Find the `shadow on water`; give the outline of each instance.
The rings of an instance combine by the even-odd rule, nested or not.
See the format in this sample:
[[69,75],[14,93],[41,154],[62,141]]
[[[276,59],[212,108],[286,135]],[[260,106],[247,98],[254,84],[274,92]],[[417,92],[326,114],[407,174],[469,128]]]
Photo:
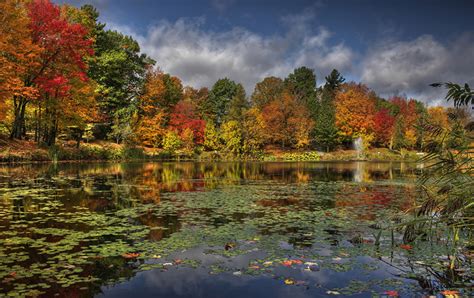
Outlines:
[[[442,289],[446,283],[439,268],[431,269],[410,267],[418,255],[393,246],[393,236],[381,235],[374,246],[379,222],[414,206],[418,193],[415,182],[422,169],[412,164],[394,163],[342,162],[316,163],[225,163],[137,163],[35,164],[0,167],[0,293],[26,295],[93,296],[99,294],[116,297],[132,295],[178,297],[192,296],[219,297],[224,294],[236,297],[248,295],[270,297],[291,295],[304,296],[325,295],[330,291],[354,296],[394,289],[407,293],[427,293]],[[443,255],[444,251],[423,250],[419,252]],[[298,262],[285,266],[285,261],[298,258]]]

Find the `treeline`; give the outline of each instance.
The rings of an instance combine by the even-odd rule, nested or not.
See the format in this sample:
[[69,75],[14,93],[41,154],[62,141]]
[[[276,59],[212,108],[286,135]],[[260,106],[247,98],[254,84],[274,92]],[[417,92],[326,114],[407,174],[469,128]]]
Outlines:
[[[47,0],[20,1],[16,0],[5,0],[0,3],[0,109],[1,130],[14,139],[33,139],[40,144],[52,147],[58,138],[72,139],[77,142],[97,140],[110,140],[130,146],[141,146],[159,148],[172,153],[192,154],[198,151],[217,151],[239,156],[254,156],[267,147],[281,148],[331,150],[351,147],[353,140],[360,137],[366,147],[375,146],[396,149],[420,149],[429,138],[421,128],[431,123],[443,127],[452,127],[460,124],[450,119],[449,114],[456,113],[459,119],[468,120],[469,114],[457,109],[447,110],[441,107],[428,108],[418,101],[401,97],[383,99],[363,84],[347,83],[338,70],[333,70],[318,88],[314,71],[306,67],[297,68],[285,78],[268,77],[257,83],[252,94],[248,97],[243,86],[227,78],[220,79],[210,88],[196,89],[184,86],[179,78],[161,71],[151,58],[141,53],[139,45],[134,39],[119,32],[105,29],[105,25],[98,21],[99,14],[93,6],[87,5],[77,8],[67,5],[58,6]],[[439,140],[445,147],[463,141],[462,136],[454,134],[448,139]]]

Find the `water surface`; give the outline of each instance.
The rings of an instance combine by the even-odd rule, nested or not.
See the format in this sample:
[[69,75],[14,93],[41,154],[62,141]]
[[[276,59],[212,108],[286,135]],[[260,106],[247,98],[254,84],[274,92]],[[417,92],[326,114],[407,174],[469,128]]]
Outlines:
[[[79,296],[135,297],[251,297],[309,297],[340,294],[357,297],[376,296],[396,291],[401,295],[415,296],[437,292],[447,286],[440,271],[446,253],[440,245],[429,245],[411,250],[401,247],[400,231],[381,229],[386,223],[396,223],[398,214],[410,211],[420,194],[415,180],[423,168],[414,164],[393,163],[340,162],[322,163],[188,163],[108,163],[0,166],[0,294]],[[425,265],[435,255],[440,261],[440,269]]]

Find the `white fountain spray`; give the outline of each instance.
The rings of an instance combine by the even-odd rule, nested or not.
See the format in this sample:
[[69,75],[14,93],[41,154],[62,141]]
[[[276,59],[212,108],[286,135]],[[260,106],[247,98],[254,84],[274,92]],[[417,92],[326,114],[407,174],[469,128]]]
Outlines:
[[361,137],[357,137],[353,142],[354,148],[357,152],[357,158],[358,160],[361,159],[362,154],[363,150],[363,141]]

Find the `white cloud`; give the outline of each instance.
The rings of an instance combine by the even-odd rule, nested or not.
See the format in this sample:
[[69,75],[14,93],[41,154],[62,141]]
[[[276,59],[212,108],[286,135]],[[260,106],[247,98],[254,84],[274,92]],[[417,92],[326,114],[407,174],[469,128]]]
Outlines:
[[431,104],[444,103],[444,90],[429,87],[430,83],[449,81],[474,84],[474,37],[469,34],[459,37],[448,44],[441,43],[432,36],[426,35],[407,41],[386,40],[375,44],[364,53],[358,53],[342,42],[334,43],[335,36],[329,29],[322,26],[313,28],[310,24],[318,12],[314,9],[310,9],[301,14],[285,16],[281,20],[286,29],[282,33],[268,36],[237,27],[227,31],[213,31],[206,28],[206,18],[180,19],[175,22],[163,21],[149,28],[146,34],[139,35],[129,27],[112,24],[107,26],[133,36],[139,41],[143,51],[156,60],[159,67],[165,71],[181,78],[185,84],[198,88],[204,86],[211,87],[217,79],[227,77],[243,84],[248,93],[252,92],[256,83],[267,76],[285,77],[297,67],[306,66],[315,70],[318,80],[318,84],[322,84],[326,75],[334,68],[338,69],[344,76],[353,78],[366,84],[382,96],[407,95]]
[[143,51],[153,58],[163,70],[181,78],[184,83],[195,87],[212,86],[214,82],[220,78],[227,77],[243,84],[249,93],[253,91],[254,85],[265,77],[270,75],[284,77],[288,75],[294,68],[304,65],[314,69],[318,75],[319,83],[334,67],[343,72],[350,69],[353,55],[352,50],[343,44],[330,45],[331,33],[325,28],[321,27],[314,30],[308,26],[308,17],[302,18],[289,18],[284,21],[288,29],[282,35],[265,36],[237,27],[229,31],[219,32],[204,29],[205,19],[179,19],[175,23],[163,21],[151,27],[145,35],[136,34],[129,28],[112,24],[110,27],[134,36],[140,43]]
[[383,43],[370,50],[361,64],[361,80],[372,88],[384,95],[407,94],[431,104],[442,104],[445,91],[441,89],[434,89],[428,85],[432,83],[449,81],[463,83],[474,83],[474,41],[471,35],[465,35],[452,41],[448,44],[443,44],[430,35],[425,35],[410,41],[392,41]]

